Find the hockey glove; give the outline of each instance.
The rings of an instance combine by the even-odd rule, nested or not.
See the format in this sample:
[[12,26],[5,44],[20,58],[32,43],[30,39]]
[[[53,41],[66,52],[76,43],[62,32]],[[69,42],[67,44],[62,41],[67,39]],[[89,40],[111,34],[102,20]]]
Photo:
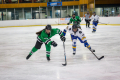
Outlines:
[[60,38],[61,40],[65,42],[66,38],[62,35]]
[[91,20],[92,19],[89,19],[89,23]]
[[68,26],[70,23],[67,23]]
[[77,24],[80,24],[80,21],[77,21]]
[[98,19],[97,22],[98,23],[99,23]]
[[52,44],[55,48],[57,45],[58,44],[54,41],[52,41],[51,46]]
[[89,43],[88,45],[87,40],[84,41],[84,46],[87,47],[89,46]]

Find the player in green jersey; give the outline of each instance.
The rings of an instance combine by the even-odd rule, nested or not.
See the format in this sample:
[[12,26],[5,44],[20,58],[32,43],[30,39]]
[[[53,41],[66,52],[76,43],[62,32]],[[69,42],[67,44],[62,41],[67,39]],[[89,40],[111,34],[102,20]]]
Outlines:
[[75,14],[73,14],[71,19],[70,19],[69,23],[66,24],[68,25],[73,22],[73,26],[74,24],[78,26],[78,28],[81,28],[80,24],[81,20],[82,19],[78,16],[75,16]]
[[49,62],[50,60],[50,56],[51,46],[52,44],[54,48],[55,46],[56,48],[57,44],[55,41],[51,41],[51,39],[50,38],[57,34],[61,35],[60,36],[60,39],[65,42],[66,39],[63,34],[61,30],[57,28],[52,28],[51,25],[48,25],[45,27],[46,28],[40,31],[35,33],[38,35],[36,44],[32,49],[26,58],[27,59],[29,59],[33,53],[37,51],[37,50],[41,48],[42,44],[45,43],[46,51],[46,57]]

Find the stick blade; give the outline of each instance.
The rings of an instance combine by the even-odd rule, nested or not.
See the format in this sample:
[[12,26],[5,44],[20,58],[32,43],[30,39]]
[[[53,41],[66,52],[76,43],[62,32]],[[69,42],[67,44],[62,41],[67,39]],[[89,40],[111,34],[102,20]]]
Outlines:
[[61,65],[66,66],[68,64],[63,64]]
[[105,57],[103,56],[98,59],[100,60]]

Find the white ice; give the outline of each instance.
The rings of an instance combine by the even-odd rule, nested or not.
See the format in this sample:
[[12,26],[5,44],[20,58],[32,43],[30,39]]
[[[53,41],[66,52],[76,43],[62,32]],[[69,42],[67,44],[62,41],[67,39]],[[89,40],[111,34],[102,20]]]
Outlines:
[[[44,26],[23,27],[2,28],[0,28],[0,80],[120,80],[120,26],[112,26],[108,25],[104,26],[99,25],[97,28],[97,32],[96,33],[92,33],[92,28],[88,28],[86,29],[85,25],[82,25],[82,29],[86,36],[89,44],[93,47],[92,48],[96,50],[95,54],[99,57],[104,56],[106,57],[100,61],[95,58],[95,57],[88,49],[84,47],[84,44],[83,44],[78,41],[77,42],[77,51],[76,55],[73,55],[72,51],[72,44],[71,40],[70,35],[68,32],[66,36],[67,39],[65,43],[65,48],[67,59],[67,66],[62,66],[63,62],[64,64],[64,55],[63,44],[61,40],[60,39],[59,35],[56,35],[51,39],[57,42],[58,46],[54,48],[55,47],[52,47],[51,52],[51,60],[49,63],[46,59],[46,50],[44,44],[43,44],[41,49],[34,53],[29,60],[26,60],[26,57],[34,46],[36,42],[37,38],[36,40],[37,35],[35,33],[40,30],[44,28]],[[63,25],[65,26],[53,26],[53,28],[59,28],[62,30],[67,26]]]

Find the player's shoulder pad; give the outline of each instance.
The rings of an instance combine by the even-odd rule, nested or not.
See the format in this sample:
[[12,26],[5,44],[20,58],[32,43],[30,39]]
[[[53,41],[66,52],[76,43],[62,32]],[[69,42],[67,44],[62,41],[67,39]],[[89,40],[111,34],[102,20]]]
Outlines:
[[58,28],[52,28],[51,31],[53,31],[60,30]]
[[45,34],[45,30],[43,30],[39,36],[43,36]]
[[40,33],[45,33],[45,28],[44,30]]
[[76,18],[79,18],[79,16],[76,16]]
[[97,16],[99,15],[94,15]]
[[52,28],[52,30],[56,30],[60,28]]
[[72,17],[69,19],[72,20]]

